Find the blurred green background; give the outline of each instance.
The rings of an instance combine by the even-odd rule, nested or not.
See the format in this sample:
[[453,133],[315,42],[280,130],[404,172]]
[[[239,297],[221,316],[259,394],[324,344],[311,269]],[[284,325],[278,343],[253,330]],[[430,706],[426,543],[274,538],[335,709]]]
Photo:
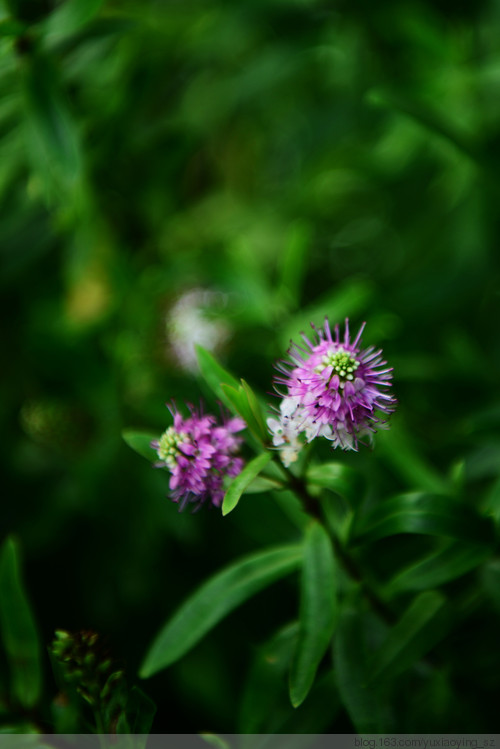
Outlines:
[[[126,426],[161,432],[171,423],[165,401],[215,403],[196,373],[188,343],[191,337],[214,349],[224,365],[264,394],[272,392],[273,363],[311,322],[368,322],[363,342],[381,346],[395,371],[395,391],[400,405],[387,438],[375,451],[336,457],[362,469],[379,496],[461,480],[476,505],[500,475],[499,337],[500,3],[293,0],[103,0],[3,0],[0,24],[0,234],[3,348],[1,378],[2,535],[17,534],[23,550],[26,583],[44,643],[49,644],[55,628],[92,629],[107,636],[131,683],[153,635],[176,606],[206,575],[249,550],[295,538],[293,526],[268,494],[249,497],[225,520],[215,509],[180,515],[166,496],[168,479],[130,451],[119,436]],[[244,677],[257,647],[296,612],[295,589],[286,581],[236,612],[180,663],[141,686],[158,703],[157,732],[235,731]],[[474,639],[482,679],[472,688],[467,661],[457,667],[460,699],[455,710],[470,730],[491,730],[498,691],[498,622],[495,615],[477,643],[473,626],[456,637],[457,648]],[[443,726],[432,698],[419,729],[461,730],[461,723]],[[321,730],[352,730],[343,712]],[[46,660],[47,699],[57,692]],[[387,574],[391,560],[381,559],[381,574]]]

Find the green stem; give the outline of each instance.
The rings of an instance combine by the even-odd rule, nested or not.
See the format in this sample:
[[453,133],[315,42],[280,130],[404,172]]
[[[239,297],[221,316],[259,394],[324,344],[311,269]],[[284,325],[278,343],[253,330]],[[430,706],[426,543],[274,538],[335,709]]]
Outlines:
[[289,488],[300,500],[304,508],[305,512],[323,524],[323,521],[319,505],[317,501],[311,497],[303,480],[292,473],[288,468],[283,465],[279,459],[276,459],[277,464],[285,474]]
[[108,749],[108,744],[106,736],[105,726],[100,714],[99,710],[95,711],[96,731],[99,737],[99,744],[101,749]]
[[304,511],[323,525],[329,533],[337,558],[350,578],[360,585],[365,596],[373,608],[385,622],[391,624],[396,620],[392,611],[367,582],[356,562],[342,546],[339,540],[330,530],[324,521],[319,502],[309,494],[307,487],[303,479],[295,475],[277,459],[277,463],[286,476],[289,488],[301,501]]
[[396,618],[392,611],[363,578],[362,573],[355,561],[345,551],[336,537],[330,534],[335,553],[345,570],[354,581],[360,584],[364,595],[371,605],[374,611],[388,624],[393,624]]

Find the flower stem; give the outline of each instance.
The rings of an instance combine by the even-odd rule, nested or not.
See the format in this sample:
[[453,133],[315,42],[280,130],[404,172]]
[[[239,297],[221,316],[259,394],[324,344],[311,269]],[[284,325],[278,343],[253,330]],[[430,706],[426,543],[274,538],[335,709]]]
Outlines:
[[331,535],[332,542],[337,559],[340,561],[345,570],[353,580],[361,585],[363,593],[375,612],[388,624],[393,624],[395,621],[395,617],[392,611],[363,578],[362,573],[354,560],[345,551],[336,537]]
[[323,525],[329,533],[337,559],[351,579],[360,585],[365,596],[372,607],[386,623],[391,624],[395,622],[395,616],[389,607],[378,595],[364,578],[362,572],[355,561],[342,546],[339,540],[330,530],[324,520],[319,502],[309,494],[307,487],[303,479],[295,475],[278,460],[276,461],[286,476],[289,488],[301,501],[304,511]]
[[289,488],[300,500],[306,513],[320,522],[323,523],[320,507],[318,503],[309,493],[303,480],[295,475],[277,459],[276,462],[285,474]]

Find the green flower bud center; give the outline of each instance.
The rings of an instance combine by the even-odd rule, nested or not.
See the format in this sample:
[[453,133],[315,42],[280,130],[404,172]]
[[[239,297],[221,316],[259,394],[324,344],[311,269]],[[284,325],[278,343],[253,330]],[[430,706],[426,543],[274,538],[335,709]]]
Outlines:
[[160,459],[166,462],[167,466],[174,467],[177,461],[177,457],[180,451],[178,447],[181,443],[186,441],[188,437],[187,433],[177,432],[174,427],[169,427],[160,438],[157,450],[157,453]]
[[332,371],[330,379],[337,374],[342,383],[346,381],[353,381],[355,373],[361,363],[341,347],[336,350],[327,352],[322,358],[321,363],[314,369],[318,374],[322,373],[326,368],[332,367]]

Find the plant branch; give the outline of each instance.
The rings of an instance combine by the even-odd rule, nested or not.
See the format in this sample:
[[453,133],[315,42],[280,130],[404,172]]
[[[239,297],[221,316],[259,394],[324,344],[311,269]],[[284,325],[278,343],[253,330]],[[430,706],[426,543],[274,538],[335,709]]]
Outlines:
[[303,479],[295,475],[278,460],[276,461],[286,476],[289,488],[301,501],[305,512],[325,526],[330,535],[337,558],[350,578],[361,585],[362,591],[372,607],[386,623],[391,624],[396,620],[392,611],[371,587],[365,579],[355,560],[347,553],[336,536],[331,533],[324,521],[319,502],[309,494],[307,487]]

